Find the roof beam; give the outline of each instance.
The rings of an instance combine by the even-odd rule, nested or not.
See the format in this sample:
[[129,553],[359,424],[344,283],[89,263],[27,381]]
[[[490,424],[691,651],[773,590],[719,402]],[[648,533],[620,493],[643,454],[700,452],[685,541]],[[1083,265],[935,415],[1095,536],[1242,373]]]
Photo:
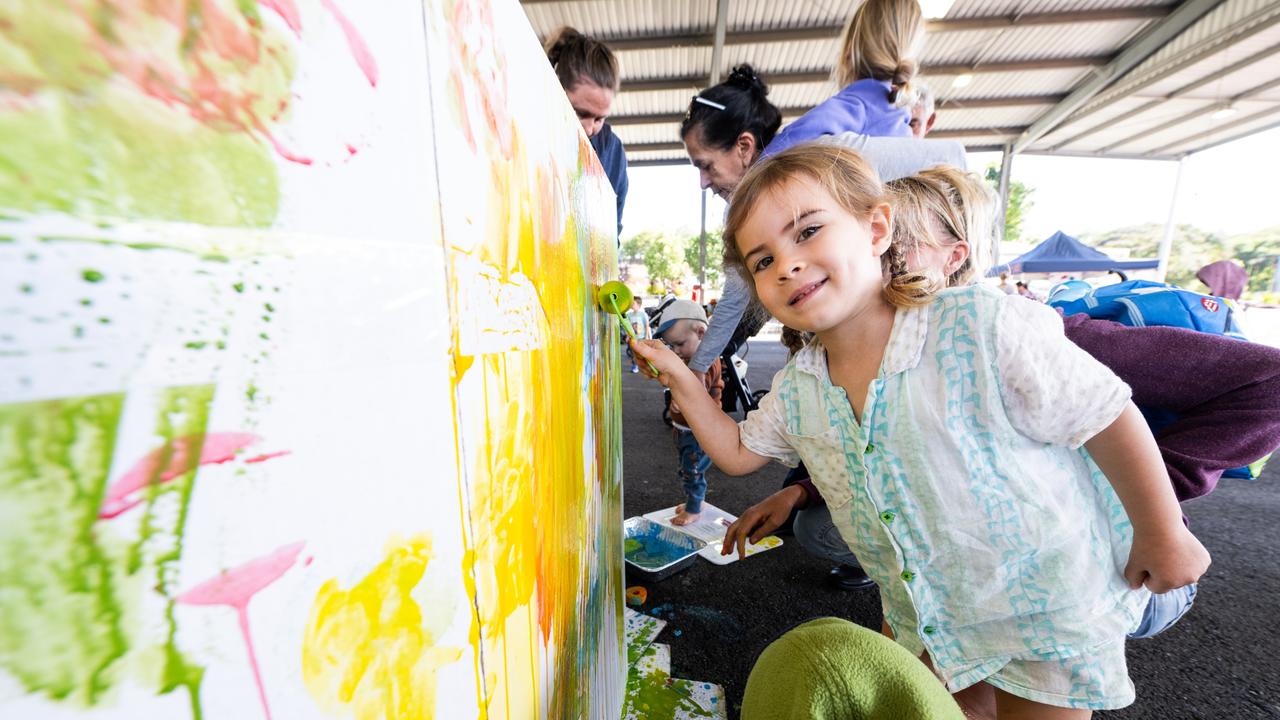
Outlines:
[[[1065,94],[1022,96],[994,98],[952,99],[939,102],[937,106],[938,110],[968,110],[1045,105],[1051,105],[1064,98]],[[632,125],[674,123],[681,121],[684,116],[681,112],[609,116],[608,120],[611,126],[615,127]],[[814,106],[807,105],[779,108],[784,119],[798,117],[809,111]]]
[[1224,0],[1187,0],[1162,20],[1156,23],[1133,42],[1109,64],[1079,86],[1065,99],[1030,126],[1013,144],[1013,152],[1020,152],[1052,130],[1110,84],[1159,50]]
[[[1170,149],[1186,145],[1200,139],[1210,137],[1239,126],[1250,124],[1259,120],[1276,116],[1276,110],[1273,106],[1231,122],[1203,131],[1151,150],[1150,154],[1165,154]],[[1252,133],[1243,133],[1247,135]]]
[[[920,73],[927,76],[956,75],[971,73],[978,74],[1043,70],[1088,68],[1104,66],[1112,56],[1077,56],[1072,57],[985,63],[977,65],[958,63],[924,65]],[[648,91],[702,88],[705,81],[703,74],[676,77],[656,78],[641,80],[623,80],[621,91]],[[830,77],[829,71],[815,71],[763,74],[770,87],[775,87],[779,85],[828,81]]]
[[[1221,70],[1210,73],[1198,80],[1183,86],[1162,97],[1154,99],[1132,110],[1128,111],[1073,136],[1066,140],[1056,143],[1057,148],[1071,145],[1104,129],[1129,120],[1161,105],[1164,101],[1181,97],[1207,85],[1218,82],[1223,78],[1270,57],[1280,51],[1280,43],[1241,60]],[[1112,103],[1108,103],[1090,109],[1071,118],[1072,123]],[[1186,66],[1185,60],[1178,65]],[[1200,56],[1192,54],[1198,61]]]
[[[937,33],[1054,25],[1161,19],[1167,16],[1177,7],[1177,3],[1161,5],[1112,8],[1058,12],[994,15],[965,18],[933,19],[926,21],[926,33]],[[647,34],[632,36],[592,36],[606,44],[614,51],[661,49],[676,47],[708,47],[714,45],[714,30],[677,33]],[[844,23],[799,28],[726,32],[725,46],[835,39],[843,32]],[[539,0],[523,0],[523,4],[531,4]]]
[[[1017,126],[1015,127],[997,127],[937,130],[929,133],[928,139],[948,139],[974,137],[999,137],[1015,135],[1025,130],[1025,126]],[[629,144],[625,146],[628,152],[664,151],[681,151],[685,149],[683,143],[676,141],[669,142],[658,142]]]
[[1268,91],[1280,86],[1280,77],[1268,82],[1258,85],[1220,102],[1213,102],[1195,113],[1179,116],[1172,119],[1155,127],[1147,129],[1101,148],[1099,152],[1106,153],[1114,149],[1151,136],[1185,123],[1205,114],[1229,107],[1234,103]]

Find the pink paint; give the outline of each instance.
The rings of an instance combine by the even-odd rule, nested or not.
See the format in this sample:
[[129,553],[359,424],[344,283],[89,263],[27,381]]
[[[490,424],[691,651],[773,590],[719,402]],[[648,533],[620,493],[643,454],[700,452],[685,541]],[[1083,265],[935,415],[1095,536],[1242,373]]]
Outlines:
[[314,163],[313,158],[294,153],[277,140],[278,139],[259,124],[259,130],[272,146],[276,153],[285,159],[295,163],[308,166]]
[[287,455],[292,452],[288,450],[284,450],[268,453],[245,459],[243,463],[250,464],[254,464],[263,462],[270,459]]
[[300,14],[293,0],[259,0],[259,4],[273,11],[283,19],[288,26],[296,35],[300,36],[302,26]]
[[221,605],[231,607],[235,609],[266,719],[270,720],[271,715],[249,627],[248,604],[256,594],[277,580],[293,566],[305,543],[297,542],[279,548],[271,553],[224,572],[192,588],[176,598],[177,603],[189,605]]
[[356,62],[363,72],[371,86],[376,87],[378,74],[376,63],[366,44],[353,24],[349,21],[332,0],[321,0],[321,4],[332,14],[341,27],[346,37],[351,52]]
[[[154,449],[137,462],[107,490],[99,514],[102,519],[114,518],[141,503],[144,499],[138,493],[152,483],[161,484],[171,481],[200,465],[225,463],[233,459],[240,450],[260,440],[258,436],[250,433],[224,432],[178,438],[162,447]],[[192,457],[194,450],[199,447],[199,458]]]

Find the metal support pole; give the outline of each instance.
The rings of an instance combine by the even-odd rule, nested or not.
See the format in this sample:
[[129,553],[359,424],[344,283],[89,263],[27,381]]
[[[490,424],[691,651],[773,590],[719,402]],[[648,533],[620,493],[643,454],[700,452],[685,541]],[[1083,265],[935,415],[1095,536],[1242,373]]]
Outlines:
[[1014,150],[1012,144],[1006,144],[1004,148],[999,176],[998,195],[999,195],[998,208],[999,215],[997,224],[998,232],[995,241],[995,246],[992,250],[991,263],[999,264],[1001,257],[1000,245],[1006,239],[1006,230],[1010,180]]
[[718,84],[720,80],[720,68],[723,49],[725,42],[728,8],[729,0],[717,0],[716,17],[716,23],[708,87]]
[[1185,156],[1179,162],[1168,215],[1163,236],[1159,245],[1158,254],[1157,281],[1165,282],[1175,225],[1174,224],[1179,193],[1186,161]]
[[706,291],[706,243],[707,239],[706,228],[707,200],[707,189],[701,190],[701,227],[699,241],[699,265],[698,272],[699,282],[705,294]]

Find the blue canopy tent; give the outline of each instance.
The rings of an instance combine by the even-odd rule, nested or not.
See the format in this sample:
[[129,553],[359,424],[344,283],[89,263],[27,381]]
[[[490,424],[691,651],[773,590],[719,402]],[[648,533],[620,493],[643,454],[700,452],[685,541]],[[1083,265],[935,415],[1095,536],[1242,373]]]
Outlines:
[[994,267],[986,273],[989,278],[1004,273],[1051,273],[1055,272],[1127,270],[1156,268],[1160,262],[1156,259],[1130,260],[1117,260],[1096,249],[1085,245],[1075,238],[1058,231],[1029,251],[1009,262]]

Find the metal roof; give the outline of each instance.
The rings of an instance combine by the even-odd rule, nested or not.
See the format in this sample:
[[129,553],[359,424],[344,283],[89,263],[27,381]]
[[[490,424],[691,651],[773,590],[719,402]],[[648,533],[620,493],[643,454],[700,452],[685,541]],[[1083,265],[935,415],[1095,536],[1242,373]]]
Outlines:
[[[959,139],[971,150],[998,150],[1010,145],[1018,152],[1173,160],[1280,124],[1280,0],[957,0],[944,17],[929,20],[921,73],[939,98],[938,120],[930,137]],[[685,163],[677,127],[692,95],[709,83],[714,56],[718,5],[725,4],[724,40],[719,53],[720,78],[739,62],[750,62],[770,85],[770,98],[790,121],[837,90],[829,78],[842,26],[859,2],[852,0],[521,0],[532,27],[543,38],[563,24],[609,43],[619,58],[623,80],[609,121],[625,144],[631,165]]]

